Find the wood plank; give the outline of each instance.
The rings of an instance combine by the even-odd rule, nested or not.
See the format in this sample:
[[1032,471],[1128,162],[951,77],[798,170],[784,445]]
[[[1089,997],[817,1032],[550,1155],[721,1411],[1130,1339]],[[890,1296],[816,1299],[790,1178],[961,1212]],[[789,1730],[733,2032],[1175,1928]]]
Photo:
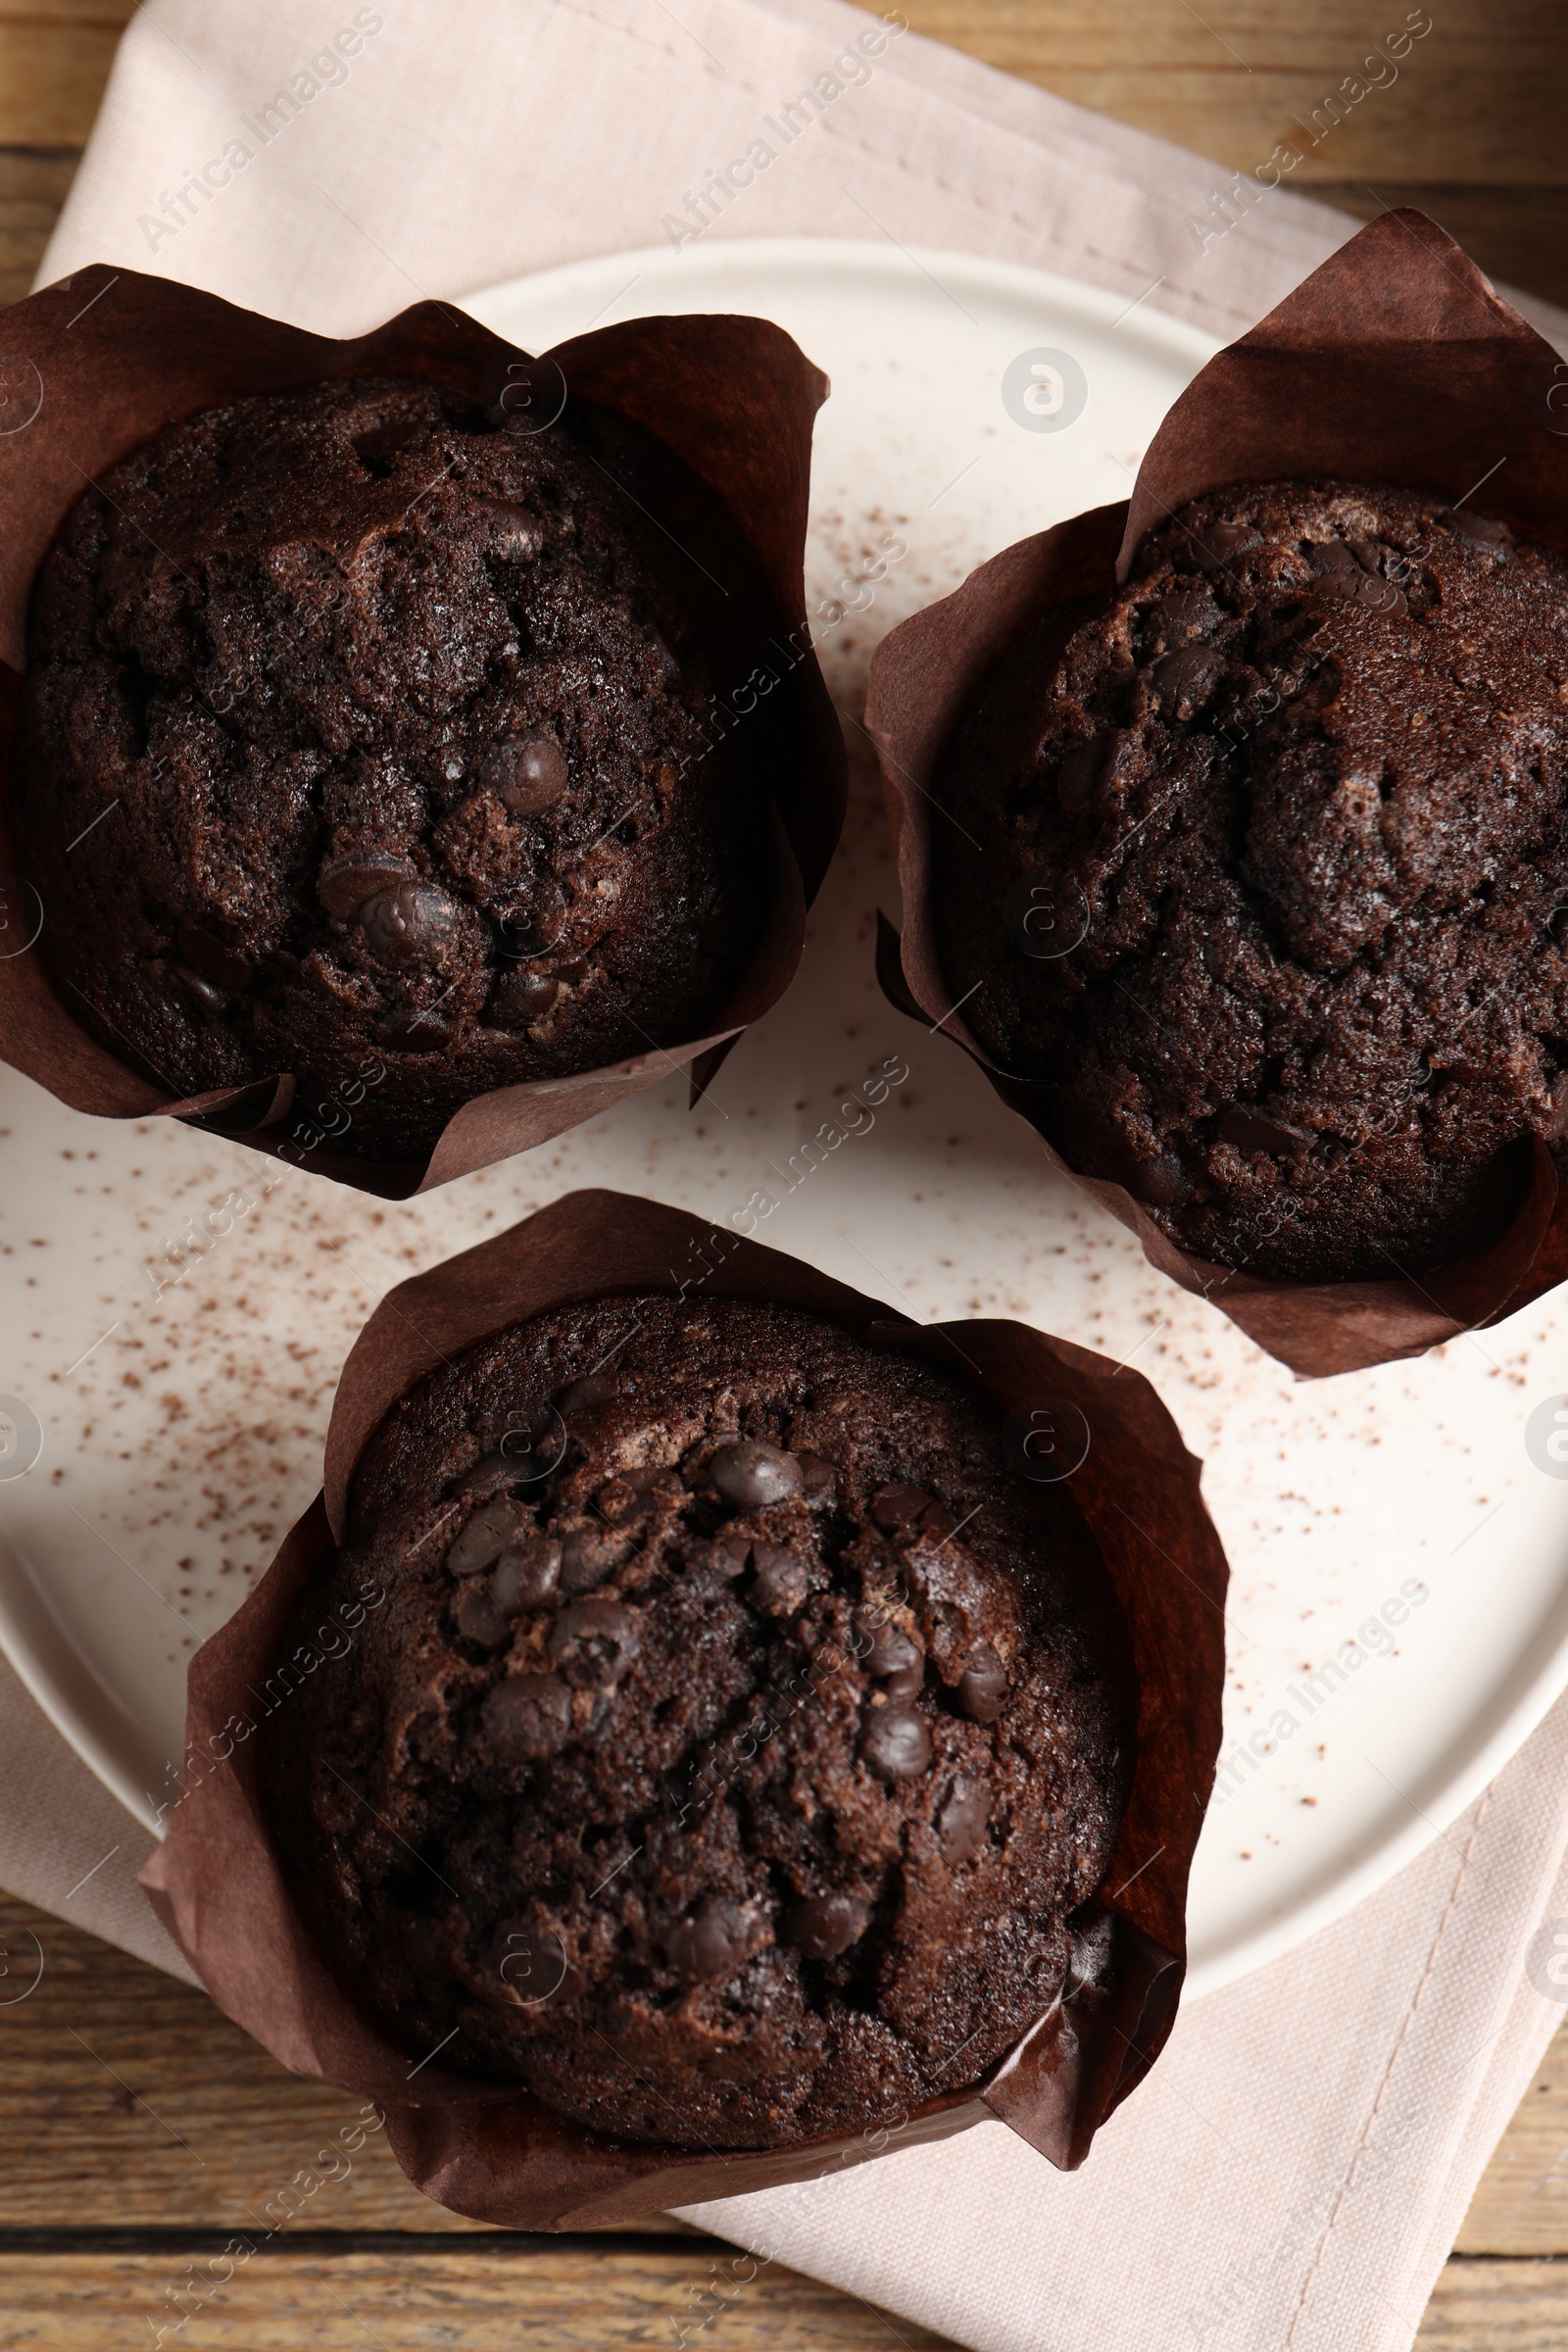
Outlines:
[[121,29],[135,12],[139,0],[0,0],[0,21],[30,24],[56,30],[65,27],[84,25],[107,25]]
[[80,157],[74,147],[24,152],[0,149],[0,308],[24,296],[28,290]]
[[[1424,47],[1495,74],[1538,72],[1547,57],[1561,56],[1563,33],[1556,0],[1503,0],[1490,11],[1418,6],[1417,0],[1317,0],[1308,8],[1280,9],[1276,0],[1210,0],[1199,11],[1174,0],[1124,0],[1112,13],[1098,0],[1051,0],[1048,6],[1021,5],[1019,0],[899,0],[913,29],[1027,77],[1099,66],[1190,67],[1210,72],[1305,73],[1337,78],[1381,45],[1388,55],[1387,40],[1424,13],[1432,20],[1430,32],[1413,35],[1404,63]],[[889,0],[857,0],[881,14]]]
[[1520,2256],[1568,2255],[1568,2028],[1560,2028],[1490,2161],[1455,2242],[1456,2253]]
[[[0,2224],[45,2226],[162,2225],[173,2217],[189,2227],[255,2228],[268,2203],[304,2170],[332,2174],[305,2206],[315,2227],[428,2231],[484,2230],[431,2204],[407,2183],[377,2132],[356,2151],[343,2151],[343,2132],[353,2133],[362,2103],[347,2093],[292,2076],[220,2014],[206,1995],[41,1912],[0,1900]],[[350,2167],[317,2165],[319,2150],[336,2146]],[[41,1953],[43,1970],[34,1989],[24,1992]]]
[[1063,97],[1248,172],[1293,151],[1301,159],[1290,172],[1291,186],[1374,174],[1496,185],[1568,186],[1568,159],[1561,139],[1561,57],[1541,60],[1534,77],[1512,68],[1483,73],[1462,60],[1440,62],[1434,40],[1431,55],[1409,65],[1398,87],[1355,98],[1340,74],[1259,72],[1193,66],[1100,67],[1031,74]]
[[58,24],[27,17],[0,15],[0,145],[41,147],[83,144],[92,124],[120,37],[120,24],[100,18]]
[[1431,2346],[1439,2352],[1560,2352],[1568,2337],[1568,2261],[1456,2258],[1446,2264],[1428,2306],[1417,2340],[1424,2352]]
[[[132,2340],[156,2342],[160,2325],[194,2352],[362,2352],[368,2338],[395,2352],[599,2352],[657,2344],[687,2352],[708,2337],[713,2352],[760,2352],[804,2345],[822,2352],[951,2352],[946,2339],[778,2266],[759,2267],[708,2242],[692,2252],[515,2248],[493,2240],[449,2251],[324,2249],[245,2258],[237,2241],[227,2254],[207,2245],[129,2254],[79,2253],[51,2247],[32,2254],[0,2253],[0,2340],[45,2352],[121,2352]],[[1462,2257],[1445,2266],[1416,2339],[1443,2352],[1559,2352],[1568,2335],[1568,2263]]]
[[[1121,0],[1112,12],[1100,0],[1047,0],[1046,6],[1019,0],[898,0],[912,28],[1032,79],[1055,71],[1097,66],[1189,66],[1212,71],[1307,72],[1336,78],[1406,24],[1418,0],[1313,0],[1309,7],[1281,8],[1276,0],[1205,0],[1200,9],[1182,5],[1182,0]],[[1433,28],[1410,51],[1437,42],[1445,53],[1495,71],[1536,71],[1547,56],[1562,54],[1561,11],[1554,0],[1506,0],[1488,10],[1446,7],[1437,0],[1425,8]],[[858,0],[881,14],[890,0]]]
[[[1132,0],[1110,12],[1092,0],[1056,0],[1047,9],[1024,8],[1012,0],[902,0],[911,26],[1082,105],[1249,172],[1289,142],[1303,154],[1295,182],[1386,175],[1452,183],[1568,186],[1568,161],[1558,127],[1568,33],[1561,11],[1535,0],[1508,0],[1493,11],[1432,9],[1433,29],[1401,58],[1370,69],[1385,84],[1346,107],[1344,86],[1387,35],[1404,25],[1409,10],[1397,0],[1336,0],[1307,9],[1282,9],[1259,0],[1211,0],[1199,12],[1171,0]],[[1330,127],[1334,92],[1346,118]]]
[[691,2254],[497,2249],[488,2244],[439,2251],[287,2253],[236,2261],[234,2255],[0,2255],[0,2341],[59,2352],[122,2352],[129,2341],[157,2343],[160,2325],[187,2352],[363,2352],[368,2339],[393,2352],[610,2352],[617,2346],[701,2344],[708,2328],[715,2352],[741,2352],[741,2346],[808,2346],[819,2352],[947,2352],[946,2339],[774,2265],[761,2266],[701,2241]]

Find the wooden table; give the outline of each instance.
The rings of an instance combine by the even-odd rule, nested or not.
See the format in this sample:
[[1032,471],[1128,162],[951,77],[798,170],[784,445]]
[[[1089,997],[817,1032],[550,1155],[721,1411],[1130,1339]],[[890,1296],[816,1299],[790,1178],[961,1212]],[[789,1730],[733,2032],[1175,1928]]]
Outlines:
[[[0,2343],[95,2352],[141,2342],[185,2311],[184,2347],[283,2347],[556,2351],[706,2339],[712,2351],[834,2352],[935,2347],[939,2338],[773,2266],[740,2288],[717,2243],[672,2224],[544,2241],[472,2228],[416,2197],[374,2137],[304,2209],[297,2224],[201,2305],[189,2281],[301,2172],[358,2103],[289,2077],[196,1993],[59,1922],[0,1899]],[[1396,86],[1378,92],[1306,158],[1293,183],[1362,216],[1406,199],[1436,215],[1492,272],[1568,305],[1568,148],[1558,123],[1568,78],[1568,19],[1559,0],[1431,0],[1434,28]],[[903,0],[913,26],[1079,102],[1250,171],[1406,15],[1398,0]],[[1568,2344],[1568,2034],[1560,2034],[1490,2166],[1425,2319],[1421,2340],[1463,2352],[1543,2352]],[[127,0],[0,0],[0,302],[24,294],[86,138]],[[33,1936],[45,1962],[35,1990],[15,1999],[35,1969]]]

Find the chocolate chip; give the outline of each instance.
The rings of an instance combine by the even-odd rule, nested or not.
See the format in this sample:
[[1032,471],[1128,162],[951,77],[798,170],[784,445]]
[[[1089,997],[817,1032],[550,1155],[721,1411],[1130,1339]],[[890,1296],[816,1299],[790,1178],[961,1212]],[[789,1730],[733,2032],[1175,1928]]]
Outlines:
[[358,921],[368,949],[379,960],[399,966],[433,961],[451,941],[457,926],[457,906],[445,892],[424,881],[411,880],[378,891],[358,909]]
[[872,1494],[869,1506],[871,1518],[884,1532],[893,1533],[905,1528],[912,1528],[935,1499],[927,1491],[912,1485],[901,1483],[884,1486]]
[[1513,534],[1507,525],[1495,519],[1473,514],[1461,507],[1453,511],[1451,517],[1452,528],[1458,536],[1505,560],[1512,553]]
[[1190,718],[1204,700],[1225,664],[1223,651],[1215,647],[1190,646],[1163,655],[1152,665],[1149,676],[1157,694],[1164,717]]
[[531,1673],[506,1678],[488,1692],[481,1711],[484,1733],[503,1761],[528,1761],[556,1754],[566,1744],[570,1729],[570,1695],[563,1682],[554,1675]]
[[1263,544],[1261,535],[1250,526],[1217,522],[1201,533],[1194,535],[1189,544],[1196,559],[1202,568],[1209,571],[1223,570],[1240,556]]
[[578,1594],[590,1592],[605,1580],[621,1558],[623,1546],[607,1533],[591,1526],[569,1532],[563,1540],[559,1587],[566,1594]]
[[793,1454],[762,1441],[731,1441],[717,1447],[708,1467],[710,1481],[724,1498],[741,1509],[764,1506],[804,1491],[805,1481],[798,1461]]
[[503,976],[491,993],[485,1007],[484,1018],[487,1025],[511,1029],[522,1029],[546,1015],[553,1007],[560,994],[560,982],[550,975],[515,972]]
[[956,1523],[952,1515],[942,1503],[933,1500],[920,1514],[918,1528],[921,1535],[929,1539],[942,1540],[955,1533]]
[[510,739],[494,747],[486,756],[479,770],[483,783],[499,796],[507,808],[515,813],[538,813],[558,804],[568,786],[567,764],[558,746],[547,737]]
[[1357,568],[1357,560],[1350,546],[1344,541],[1336,539],[1325,543],[1309,543],[1306,552],[1316,576],[1323,577],[1335,572],[1351,573]]
[[678,1471],[671,1466],[644,1465],[620,1473],[623,1482],[637,1496],[645,1496],[651,1494],[681,1494],[684,1491]]
[[1403,593],[1391,581],[1369,575],[1353,564],[1347,549],[1348,568],[1327,570],[1314,580],[1310,592],[1315,599],[1348,602],[1363,610],[1391,616],[1403,613],[1408,610]]
[[228,996],[222,988],[196,970],[182,963],[175,963],[172,968],[172,976],[184,995],[202,1012],[215,1015],[221,1014],[229,1003]]
[[447,1554],[448,1572],[460,1579],[477,1574],[493,1565],[504,1550],[532,1530],[520,1506],[508,1498],[499,1497],[482,1505],[460,1533]]
[[532,878],[525,905],[514,915],[497,925],[499,950],[502,955],[519,960],[545,954],[559,936],[564,924],[566,901],[561,885],[554,875],[547,871]]
[[932,1753],[931,1734],[925,1718],[912,1708],[894,1704],[870,1711],[861,1735],[860,1752],[870,1772],[889,1783],[916,1778],[928,1768]]
[[453,1607],[453,1616],[459,1632],[466,1640],[486,1649],[496,1649],[509,1639],[510,1628],[507,1621],[497,1609],[489,1584],[473,1579],[461,1586]]
[[896,1701],[910,1699],[921,1689],[924,1673],[924,1652],[907,1632],[886,1619],[873,1626],[863,1617],[856,1622],[861,1631],[869,1635],[869,1646],[861,1652],[859,1663],[869,1675],[886,1685],[889,1698]]
[[448,1041],[450,1033],[446,1020],[435,1009],[404,1009],[377,1029],[377,1042],[393,1050],[416,1054],[439,1051]]
[[833,1463],[815,1452],[797,1452],[795,1457],[802,1474],[804,1492],[808,1501],[814,1504],[829,1504],[836,1501],[838,1490],[838,1473]]
[[759,1940],[760,1923],[754,1909],[725,1897],[709,1895],[692,1916],[675,1924],[663,1936],[664,1949],[671,1966],[682,1976],[693,1981],[729,1977],[748,1956]]
[[508,1455],[498,1449],[481,1457],[470,1470],[453,1482],[450,1492],[475,1500],[504,1492],[517,1482],[517,1466]]
[[345,921],[353,918],[370,897],[415,875],[411,860],[397,854],[375,855],[362,853],[328,861],[318,876],[317,893],[319,903],[331,917]]
[[541,1606],[553,1596],[560,1583],[563,1548],[554,1539],[534,1534],[506,1548],[493,1570],[489,1591],[500,1617],[511,1621],[527,1609]]
[[180,955],[186,963],[221,988],[235,992],[244,989],[251,977],[251,969],[245,960],[220,942],[190,925],[183,925],[176,933],[176,944]]
[[1167,592],[1154,608],[1152,615],[1168,640],[1212,622],[1216,616],[1213,603],[1206,592],[1196,589],[1178,589]]
[[806,1898],[793,1906],[788,1915],[786,1933],[791,1945],[808,1958],[821,1959],[839,1956],[858,1940],[870,1924],[871,1908],[867,1903],[840,1892]]
[[975,1853],[984,1841],[990,1814],[990,1791],[983,1782],[959,1776],[955,1781],[943,1803],[936,1822],[937,1833],[944,1858],[951,1867],[956,1867]]
[[552,1628],[547,1649],[552,1665],[559,1667],[575,1688],[611,1688],[624,1678],[641,1650],[641,1639],[635,1614],[612,1599],[590,1598],[574,1602],[562,1612]]
[[750,1592],[753,1606],[770,1615],[783,1616],[792,1614],[802,1606],[810,1589],[809,1569],[806,1560],[789,1547],[769,1543],[759,1543],[753,1547],[754,1579]]
[[974,1721],[985,1726],[998,1720],[1007,1704],[1009,1688],[1006,1672],[1002,1660],[990,1642],[981,1640],[969,1652],[956,1690],[957,1705]]
[[591,1374],[572,1381],[559,1392],[557,1402],[561,1412],[585,1411],[609,1401],[620,1393],[620,1383],[614,1375]]
[[1131,1162],[1123,1177],[1124,1188],[1137,1200],[1153,1206],[1172,1207],[1179,1205],[1192,1196],[1193,1187],[1176,1153],[1166,1152],[1152,1160]]
[[1225,1111],[1218,1122],[1221,1139],[1244,1152],[1263,1152],[1299,1162],[1310,1150],[1314,1139],[1311,1133],[1250,1106],[1235,1105]]

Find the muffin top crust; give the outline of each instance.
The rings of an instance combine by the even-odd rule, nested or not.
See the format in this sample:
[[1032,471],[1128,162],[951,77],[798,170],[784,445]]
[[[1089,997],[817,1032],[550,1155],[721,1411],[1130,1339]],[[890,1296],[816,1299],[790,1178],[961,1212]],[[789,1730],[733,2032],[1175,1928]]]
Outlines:
[[956,732],[936,795],[957,823],[943,827],[936,917],[946,976],[976,1036],[1004,1069],[1049,1088],[1047,1132],[1078,1171],[1122,1182],[1175,1240],[1203,1259],[1262,1275],[1330,1280],[1424,1271],[1494,1236],[1521,1195],[1531,1134],[1557,1145],[1568,1116],[1568,563],[1488,518],[1411,489],[1287,481],[1229,489],[1197,500],[1146,539],[1126,586],[1104,602],[1042,615],[997,664]]
[[550,1311],[469,1350],[406,1396],[368,1445],[354,1481],[350,1541],[307,1613],[351,1591],[383,1592],[353,1649],[278,1706],[265,1757],[276,1833],[316,1936],[345,1981],[411,2051],[530,2089],[592,2129],[688,2147],[772,2147],[838,2133],[979,2082],[1061,1989],[1113,1844],[1135,1752],[1136,1684],[1110,1584],[1070,1497],[1015,1474],[996,1406],[924,1361],[865,1347],[828,1321],[767,1304],[632,1296]]
[[177,423],[111,469],[73,509],[35,585],[15,800],[21,858],[46,907],[41,947],[72,1009],[107,1045],[181,1096],[293,1071],[308,1111],[353,1099],[353,1116],[326,1118],[337,1151],[385,1159],[426,1152],[460,1103],[494,1087],[561,1075],[703,1035],[747,967],[770,898],[767,806],[792,733],[787,688],[729,736],[716,705],[748,675],[773,612],[759,566],[718,499],[657,440],[627,419],[578,400],[537,433],[432,380],[339,381],[246,399]]

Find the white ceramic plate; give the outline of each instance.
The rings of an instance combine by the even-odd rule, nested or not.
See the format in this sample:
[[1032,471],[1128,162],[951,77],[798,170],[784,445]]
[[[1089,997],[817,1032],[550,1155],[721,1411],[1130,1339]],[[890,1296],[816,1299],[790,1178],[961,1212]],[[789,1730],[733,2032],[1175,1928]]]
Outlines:
[[[1014,1314],[1136,1363],[1158,1387],[1206,1467],[1205,1489],[1234,1565],[1227,1753],[1240,1759],[1209,1813],[1192,1888],[1193,1992],[1214,1988],[1327,1923],[1450,1824],[1568,1683],[1568,1486],[1524,1424],[1568,1380],[1560,1300],[1411,1365],[1300,1388],[1213,1312],[1153,1275],[1128,1236],[1044,1168],[1036,1143],[957,1051],[888,1009],[871,979],[872,909],[894,897],[871,763],[852,722],[856,790],[844,846],[813,918],[803,972],[784,1003],[745,1039],[695,1117],[676,1079],[542,1151],[406,1205],[382,1205],[163,1121],[122,1126],[73,1115],[16,1074],[0,1070],[0,1387],[20,1404],[21,1439],[0,1485],[0,1643],[56,1724],[133,1812],[155,1822],[179,1765],[186,1656],[232,1608],[315,1489],[334,1375],[361,1321],[386,1285],[585,1182],[651,1194],[724,1221],[763,1188],[778,1199],[760,1236],[917,1315]],[[1070,283],[1010,267],[891,246],[755,241],[611,257],[491,290],[468,307],[535,350],[613,316],[731,308],[775,318],[834,377],[816,460],[810,591],[858,608],[821,633],[829,683],[854,722],[874,640],[1006,542],[1122,493],[1162,413],[1212,348],[1196,330]],[[866,1130],[803,1178],[799,1148],[887,1057],[909,1068]],[[168,1251],[228,1198],[181,1280]]]

